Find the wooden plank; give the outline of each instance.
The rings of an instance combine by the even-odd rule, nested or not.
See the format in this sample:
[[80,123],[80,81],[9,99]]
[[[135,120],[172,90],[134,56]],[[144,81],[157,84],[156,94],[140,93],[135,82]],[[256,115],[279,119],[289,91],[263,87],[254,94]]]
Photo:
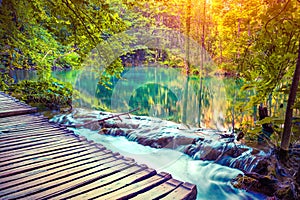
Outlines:
[[[51,146],[46,148],[42,148],[39,150],[34,150],[22,151],[11,153],[7,155],[7,154],[2,155],[0,158],[1,165],[0,166],[4,163],[8,161],[13,162],[13,161],[21,158],[26,159],[28,158],[26,157],[34,157],[44,153],[50,153],[59,151],[64,149],[71,148],[75,148],[81,144],[77,143],[76,142],[75,146],[73,141],[69,141],[67,142],[58,143],[55,145],[51,145]],[[85,145],[83,142],[81,145]]]
[[149,169],[148,170],[146,165],[138,165],[136,164],[124,170],[120,171],[117,172],[107,177],[104,177],[100,179],[93,182],[87,183],[84,184],[79,187],[70,189],[71,190],[63,190],[61,191],[45,197],[45,198],[49,199],[53,198],[54,199],[69,199],[75,196],[81,195],[85,195],[87,196],[82,196],[83,198],[84,199],[92,196],[84,193],[86,193],[92,191],[105,186],[108,185],[110,188],[110,184],[116,182],[120,183],[120,187],[122,187],[122,183],[127,183],[127,181],[126,180],[122,180],[123,178],[139,173],[142,177],[142,171],[144,172],[143,173],[149,175],[147,176],[155,175],[156,171],[151,169],[151,172]]
[[124,162],[120,162],[120,164],[115,163],[116,165],[110,167],[102,170],[98,170],[98,171],[94,173],[90,173],[89,175],[81,176],[80,178],[74,179],[65,183],[50,189],[46,190],[34,195],[30,196],[30,198],[35,199],[48,199],[52,196],[55,196],[55,194],[61,194],[65,192],[65,191],[69,191],[76,188],[102,178],[107,177],[111,175],[127,169],[134,165],[136,163],[132,162],[126,162],[122,161]]
[[0,118],[0,123],[6,123],[16,121],[20,121],[24,120],[26,121],[30,120],[29,121],[36,118],[44,118],[43,115],[42,115],[38,113],[33,113],[35,114],[28,114],[13,116],[2,118]]
[[31,107],[23,103],[14,101],[12,100],[3,100],[0,102],[2,106],[8,106],[12,107],[16,106]]
[[63,151],[70,148],[77,148],[80,146],[85,146],[93,148],[98,147],[96,148],[104,147],[101,145],[95,144],[94,142],[90,142],[84,143],[80,142],[68,141],[66,142],[62,142],[58,144],[49,146],[50,147],[44,147],[37,151],[38,150],[31,150],[23,152],[14,153],[7,156],[4,156],[0,158],[1,165],[0,166],[5,165],[2,163],[9,162],[14,162],[15,160],[22,159],[27,160],[25,159],[34,158],[37,156],[41,156],[40,155],[49,153],[49,154],[61,151]]
[[37,121],[37,122],[30,124],[32,123],[27,124],[25,123],[21,125],[17,126],[10,126],[1,128],[0,130],[2,133],[13,132],[19,131],[28,130],[34,129],[42,127],[52,127],[50,126],[59,127],[56,125],[52,125],[47,122],[44,121],[40,122]]
[[79,145],[79,143],[75,143],[81,140],[80,139],[73,137],[75,138],[64,139],[63,137],[60,141],[52,142],[53,143],[38,144],[34,146],[32,146],[25,148],[21,149],[17,149],[7,152],[0,153],[0,158],[6,158],[15,155],[17,155],[25,153],[29,151],[40,151],[44,149],[47,149],[52,147],[61,146],[61,145],[73,143],[73,145]]
[[7,102],[12,102],[16,104],[23,104],[27,106],[30,106],[24,102],[17,99],[14,99],[9,97],[7,98],[0,98],[2,100],[0,101],[4,103]]
[[160,199],[168,194],[180,186],[180,185],[184,183],[175,179],[171,179],[167,181],[141,194],[140,194],[133,198],[132,199],[136,200],[153,199]]
[[38,120],[45,119],[44,117],[28,114],[29,115],[24,115],[12,116],[11,118],[7,117],[3,118],[0,118],[0,125],[3,125],[13,123],[18,123],[32,121]]
[[11,102],[19,104],[23,104],[27,105],[23,102],[15,99],[7,98],[0,98],[0,101],[4,103],[9,102]]
[[66,130],[59,127],[55,128],[49,127],[42,127],[39,129],[37,128],[33,129],[21,130],[14,132],[6,133],[4,134],[0,134],[0,139],[1,143],[3,141],[10,140],[14,138],[22,138],[27,137],[32,135],[30,134],[41,133],[52,132],[52,134],[56,134],[56,131],[63,132],[68,132],[66,133],[70,132]]
[[85,193],[77,193],[79,194],[68,196],[73,199],[79,199],[77,200],[84,199],[94,199],[94,198],[99,196],[100,195],[104,195],[109,194],[115,191],[117,191],[129,185],[140,181],[145,180],[157,174],[155,170],[153,169],[148,168],[146,169],[141,171],[133,174],[122,179],[101,187],[97,188],[94,189]]
[[[57,176],[58,177],[59,173],[65,173],[64,171],[68,170],[72,170],[75,168],[84,166],[84,165],[93,163],[100,160],[100,158],[103,159],[112,157],[112,155],[110,154],[105,153],[105,151],[98,150],[94,149],[92,149],[88,152],[93,153],[93,155],[87,154],[83,155],[80,161],[74,162],[74,160],[66,165],[61,166],[56,168],[52,168],[51,170],[43,171],[39,171],[39,172],[35,174],[31,174],[31,175],[4,183],[5,184],[1,183],[0,182],[2,190],[6,189],[7,188],[14,187],[18,185],[25,184],[28,182],[34,182],[39,181],[43,178],[50,180],[51,176],[53,177]],[[100,156],[96,158],[95,160],[95,156]]]
[[43,149],[40,151],[35,151],[34,154],[28,154],[26,151],[27,154],[16,155],[14,156],[0,159],[0,167],[4,167],[4,166],[13,164],[14,163],[20,163],[27,160],[31,160],[36,158],[37,157],[48,156],[59,153],[69,151],[73,149],[79,148],[81,146],[92,147],[94,147],[89,144],[85,144],[83,143],[79,145],[75,146],[74,145],[73,143],[68,143],[70,144],[59,146],[58,146],[55,148]]
[[[120,160],[120,157],[111,157],[106,159],[102,162],[96,162],[88,164],[79,168],[76,168],[69,173],[64,171],[61,173],[53,175],[37,181],[33,183],[29,182],[18,186],[9,188],[1,191],[0,196],[6,199],[14,199],[18,198],[27,197],[30,195],[36,194],[37,192],[41,192],[54,187],[59,186],[63,184],[72,180],[87,176],[88,175],[108,168],[114,166],[124,163],[124,160]],[[37,198],[31,197],[29,199],[35,199]]]
[[18,101],[8,98],[0,98],[0,103],[4,104],[8,102],[9,103],[20,104],[24,104],[24,102]]
[[15,101],[9,98],[4,98],[0,97],[0,101],[8,101],[17,102],[19,101]]
[[37,108],[22,108],[24,109],[12,110],[14,109],[8,110],[3,111],[5,112],[0,111],[0,117],[4,117],[18,115],[32,113],[37,112]]
[[[17,130],[21,129],[21,130],[29,128],[37,127],[41,127],[46,126],[51,127],[51,123],[50,125],[47,121],[35,121],[37,122],[29,123],[24,123],[17,125],[10,125],[12,126],[8,125],[3,127],[0,127],[0,131],[4,133],[7,132],[15,130]],[[58,127],[57,125],[56,127]]]
[[1,106],[3,109],[1,110],[6,110],[20,108],[31,108],[31,107],[27,105],[14,102],[10,102],[6,101],[8,102],[2,102]]
[[[22,140],[13,141],[7,142],[0,142],[1,146],[1,148],[11,147],[13,146],[13,147],[24,144],[29,145],[31,144],[34,145],[33,143],[41,141],[45,142],[52,139],[58,139],[57,135],[54,135],[46,134],[42,136],[44,137],[29,137],[25,138]],[[71,133],[67,133],[63,135],[66,137],[69,137],[73,135]],[[1,149],[0,150],[1,152]]]
[[1,98],[0,96],[1,103],[5,103],[3,102],[9,103],[13,103],[19,105],[25,106],[27,107],[31,107],[27,105],[23,102],[19,101],[19,100],[7,95],[2,93],[1,95],[0,93]]
[[34,169],[30,171],[19,174],[17,174],[2,178],[0,178],[0,183],[5,183],[9,182],[26,177],[29,177],[33,175],[47,171],[71,164],[90,158],[90,157],[93,158],[95,152],[96,153],[101,153],[105,154],[111,152],[103,147],[99,147],[97,150],[97,148],[93,149],[95,148],[88,149],[85,151],[83,153],[80,157],[75,156],[67,160],[62,161],[57,163],[53,163],[53,164],[38,168],[39,169]]
[[70,131],[69,131],[62,129],[57,129],[57,131],[49,130],[47,130],[39,132],[31,132],[27,133],[24,135],[15,135],[15,138],[12,136],[5,139],[0,139],[0,144],[5,143],[5,144],[14,143],[16,142],[29,140],[34,139],[41,138],[49,136],[53,136],[57,137],[62,136],[60,137],[67,136],[74,136],[75,134]]
[[41,117],[32,117],[28,119],[22,118],[21,118],[18,120],[7,121],[3,123],[0,123],[0,127],[2,128],[2,126],[14,126],[26,124],[34,124],[38,122],[48,122],[49,124],[49,120],[47,118]]
[[[24,140],[34,138],[40,136],[54,135],[59,136],[59,135],[63,136],[66,135],[66,136],[71,134],[76,135],[71,131],[66,129],[58,128],[53,128],[55,129],[48,127],[50,128],[41,128],[39,131],[38,129],[34,130],[27,130],[23,132],[17,132],[9,133],[6,135],[4,135],[0,136],[0,143],[3,143],[16,142],[19,140]],[[13,140],[15,141],[10,141]]]
[[[22,150],[20,149],[31,147],[37,145],[49,143],[57,142],[61,141],[61,138],[57,137],[53,137],[55,138],[51,138],[47,140],[34,141],[34,142],[28,144],[28,143],[16,145],[15,146],[11,146],[0,148],[0,153],[16,150]],[[76,138],[69,137],[71,138],[64,137],[63,140],[67,140],[74,139]]]
[[[141,181],[129,184],[127,186],[112,192],[105,195],[102,194],[104,193],[98,193],[98,196],[94,199],[102,199],[100,200],[107,199],[127,199],[131,198],[152,188],[165,182],[171,178],[171,175],[163,172],[161,173],[153,176]],[[74,197],[74,199],[79,199],[76,197]]]
[[32,130],[42,128],[60,127],[56,125],[56,126],[50,124],[46,122],[39,123],[39,122],[31,126],[15,127],[8,128],[0,130],[2,133],[19,132],[19,131]]
[[197,193],[197,189],[195,185],[188,183],[184,183],[174,190],[169,194],[161,199],[164,200],[170,200],[179,199],[192,200],[196,199]]
[[0,103],[3,104],[8,104],[6,103],[10,104],[8,103],[13,104],[11,103],[16,104],[24,104],[24,102],[18,101],[16,101],[12,99],[6,98],[7,99],[2,98],[1,100],[0,98]]
[[50,134],[57,135],[64,135],[64,133],[70,133],[71,131],[57,127],[58,128],[44,127],[46,128],[42,128],[33,130],[27,130],[16,132],[2,134],[2,136],[0,133],[0,142],[4,142],[8,140],[21,139],[28,137],[30,138],[34,136],[35,135],[42,135],[52,133]]
[[[47,144],[37,144],[33,146],[25,147],[22,149],[15,149],[8,152],[4,152],[0,153],[0,157],[5,157],[6,154],[15,153],[23,151],[28,150],[39,148],[43,146],[49,146],[48,142]],[[64,134],[61,133],[61,135],[58,135],[57,139],[61,139],[62,142],[64,142],[68,140],[72,140],[76,139],[80,141],[82,140],[86,140],[86,138],[82,139],[81,136],[79,139],[75,134],[74,136],[70,135],[69,135],[65,137]]]
[[44,157],[39,157],[28,161],[24,161],[21,163],[14,163],[10,165],[2,167],[1,167],[0,171],[1,173],[1,177],[3,177],[18,173],[20,173],[23,171],[28,171],[33,168],[37,168],[45,165],[45,163],[50,164],[56,161],[62,161],[67,159],[72,158],[72,155],[79,154],[83,152],[88,149],[81,143],[76,144],[82,148],[77,148],[71,151],[63,152],[52,155],[51,155]]
[[15,127],[22,126],[20,127],[24,126],[33,125],[37,123],[37,122],[42,123],[40,122],[48,123],[49,120],[45,118],[32,118],[29,120],[25,120],[13,121],[4,123],[0,123],[0,132],[3,129],[7,129],[9,127]]

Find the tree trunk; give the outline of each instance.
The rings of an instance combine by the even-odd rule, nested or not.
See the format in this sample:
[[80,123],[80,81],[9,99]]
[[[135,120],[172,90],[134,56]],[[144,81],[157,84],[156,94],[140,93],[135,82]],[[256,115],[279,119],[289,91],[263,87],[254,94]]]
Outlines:
[[187,76],[189,74],[190,66],[190,38],[191,40],[190,35],[190,30],[191,26],[190,28],[191,22],[191,0],[188,0],[187,10],[186,15],[187,15],[186,22],[186,39],[187,37],[185,46],[186,60],[186,72]]
[[187,77],[184,90],[183,102],[182,117],[182,123],[185,124],[187,123],[187,107],[189,99],[188,100],[189,87],[188,89],[189,83],[189,76],[187,76]]
[[[201,123],[202,107],[202,102],[203,78],[204,63],[205,43],[205,31],[206,13],[206,1],[204,1],[203,12],[202,29],[202,33],[201,37],[199,33],[198,33],[200,37],[201,41],[201,51],[200,74],[200,82],[199,95],[198,104],[199,102],[198,123],[198,127],[201,127]],[[201,20],[199,14],[199,24]]]
[[292,119],[293,111],[292,106],[294,105],[296,97],[298,87],[299,83],[300,73],[300,43],[299,41],[298,53],[298,57],[296,66],[293,78],[288,101],[286,111],[284,126],[283,134],[281,140],[281,152],[287,152],[289,148],[291,132],[292,123]]

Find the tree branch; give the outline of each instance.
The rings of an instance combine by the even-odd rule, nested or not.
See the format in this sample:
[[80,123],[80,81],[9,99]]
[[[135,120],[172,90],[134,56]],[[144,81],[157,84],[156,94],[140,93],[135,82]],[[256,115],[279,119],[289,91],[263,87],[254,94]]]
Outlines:
[[280,12],[276,15],[267,21],[264,27],[267,33],[270,37],[272,40],[273,42],[273,39],[271,35],[268,31],[267,27],[269,23],[277,17],[285,10],[287,6],[290,2],[292,0],[288,0],[288,1]]
[[[96,46],[97,44],[95,40],[85,24],[84,20],[83,19],[80,15],[77,14],[75,10],[71,8],[70,3],[69,5],[68,0],[65,0],[63,1],[65,5],[69,8],[80,21],[87,33],[92,41],[95,45]],[[98,49],[97,47],[97,51],[99,51]]]

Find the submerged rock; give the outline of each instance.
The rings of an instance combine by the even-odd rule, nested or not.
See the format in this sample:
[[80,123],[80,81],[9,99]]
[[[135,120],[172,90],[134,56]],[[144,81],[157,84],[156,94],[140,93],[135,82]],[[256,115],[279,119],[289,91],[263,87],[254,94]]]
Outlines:
[[290,152],[289,156],[289,160],[283,162],[278,159],[277,151],[275,149],[272,154],[268,154],[264,159],[260,160],[257,166],[253,172],[244,172],[244,175],[241,175],[232,180],[232,183],[235,187],[249,191],[253,191],[255,192],[262,193],[275,199],[290,200],[298,200],[300,196],[300,185],[297,181],[297,168],[299,172],[300,163],[294,160],[299,158],[296,152]]

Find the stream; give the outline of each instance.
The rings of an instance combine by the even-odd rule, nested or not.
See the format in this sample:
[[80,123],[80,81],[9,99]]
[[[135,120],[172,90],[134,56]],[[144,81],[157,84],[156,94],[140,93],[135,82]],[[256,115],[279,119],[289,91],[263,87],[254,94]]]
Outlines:
[[[201,134],[199,134],[198,128],[183,129],[182,125],[157,118],[141,116],[127,115],[125,116],[120,116],[120,119],[114,119],[106,120],[105,123],[108,126],[114,125],[114,128],[110,128],[111,132],[105,132],[106,128],[99,127],[99,123],[95,123],[89,124],[80,128],[69,128],[77,134],[86,137],[87,139],[103,145],[114,152],[118,152],[123,155],[135,159],[136,163],[145,164],[159,172],[164,171],[172,174],[173,178],[183,181],[192,183],[197,186],[198,194],[197,199],[226,199],[230,200],[257,199],[266,199],[263,195],[234,188],[231,183],[231,180],[243,172],[237,169],[227,167],[210,160],[200,160],[198,156],[204,155],[208,155],[213,148],[217,148],[217,143],[213,143],[216,147],[210,145],[209,141],[214,140],[222,144],[217,132],[210,129],[201,129]],[[66,125],[79,124],[83,124],[92,120],[101,119],[114,115],[112,113],[102,112],[80,108],[69,114],[57,115],[51,119],[52,122],[61,123]],[[203,138],[208,142],[205,148],[199,149],[194,156],[190,156],[182,151],[197,138]],[[139,138],[146,138],[151,141],[148,146],[143,143],[143,145],[139,144]],[[166,135],[178,138],[171,141],[162,140]],[[228,161],[234,162],[238,158],[227,158]],[[124,134],[129,127],[131,129],[130,134]],[[135,135],[134,130],[140,133]],[[118,133],[118,130],[123,130],[123,132]],[[150,146],[156,144],[155,148]]]

